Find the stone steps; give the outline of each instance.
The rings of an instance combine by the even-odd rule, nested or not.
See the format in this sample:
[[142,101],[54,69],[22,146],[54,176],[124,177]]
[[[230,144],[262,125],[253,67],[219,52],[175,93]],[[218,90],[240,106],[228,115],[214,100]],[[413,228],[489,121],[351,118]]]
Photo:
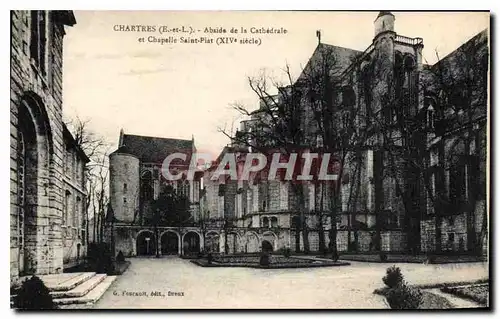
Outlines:
[[96,275],[96,272],[85,272],[83,273],[78,273],[70,277],[66,280],[57,280],[57,275],[54,275],[54,278],[47,278],[44,276],[41,277],[48,289],[52,292],[58,292],[71,290]]
[[116,278],[116,276],[111,276],[103,275],[104,278],[94,287],[83,296],[66,298],[57,298],[53,300],[57,305],[62,306],[59,308],[64,309],[64,305],[85,304],[92,304],[96,302],[106,291]]
[[[97,274],[94,272],[84,272],[82,273],[68,273],[45,275],[39,276],[49,290],[55,304],[62,309],[78,309],[79,307],[88,308],[102,296],[116,278],[116,276],[108,276],[105,274]],[[28,275],[25,279],[29,278]]]
[[57,291],[52,291],[51,294],[54,299],[81,297],[85,295],[94,288],[102,282],[108,276],[105,274],[95,274],[86,280],[82,282],[74,288],[69,290]]

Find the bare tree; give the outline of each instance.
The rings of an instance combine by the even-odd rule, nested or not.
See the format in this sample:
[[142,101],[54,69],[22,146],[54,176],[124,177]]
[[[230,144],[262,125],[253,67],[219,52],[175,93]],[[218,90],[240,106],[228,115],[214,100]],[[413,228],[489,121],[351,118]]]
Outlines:
[[[316,215],[318,219],[317,227],[319,234],[320,250],[325,251],[324,225],[325,207],[330,218],[331,227],[329,232],[330,248],[333,256],[337,256],[337,218],[342,202],[342,178],[345,167],[359,156],[366,134],[357,128],[358,118],[358,108],[354,108],[352,90],[347,90],[346,81],[343,71],[345,67],[331,46],[319,45],[315,56],[303,69],[300,77],[294,82],[288,64],[283,71],[283,76],[286,80],[284,84],[264,75],[256,78],[249,78],[250,87],[260,100],[260,108],[252,113],[244,106],[238,104],[233,107],[242,114],[251,117],[253,121],[252,129],[232,136],[223,130],[221,131],[237,142],[259,150],[268,147],[279,150],[283,154],[287,155],[305,150],[313,150],[324,154],[328,153],[332,155],[331,161],[335,162],[335,172],[341,177],[334,181],[321,181],[308,185],[304,183],[291,183],[290,188],[296,200],[297,209],[299,213],[299,230],[302,234],[305,252],[309,252],[308,227],[306,218],[307,208],[307,198],[305,193],[308,187],[314,187],[315,198],[319,197],[320,207],[309,207]],[[353,165],[352,173],[361,167]],[[356,61],[356,56],[351,60]],[[300,243],[296,237],[296,243]]]
[[[104,226],[107,206],[109,202],[108,188],[109,180],[109,168],[108,158],[110,147],[104,138],[92,131],[89,127],[90,120],[83,120],[78,117],[66,123],[77,144],[85,153],[89,157],[90,161],[86,166],[85,172],[86,182],[86,190],[87,194],[85,206],[86,216],[86,227],[87,241],[88,243],[89,231],[88,227],[90,219],[93,219],[93,239],[101,243],[104,239]],[[92,217],[88,216],[90,211],[92,211]]]
[[[343,188],[344,174],[350,173],[356,176],[356,172],[361,170],[361,155],[367,136],[366,132],[358,121],[362,115],[361,108],[356,107],[355,89],[357,85],[356,80],[346,76],[345,70],[346,66],[340,61],[340,57],[331,46],[320,45],[315,60],[309,62],[304,69],[296,85],[303,91],[305,114],[312,113],[312,118],[304,120],[302,124],[307,132],[308,141],[310,145],[315,145],[315,149],[324,154],[331,154],[336,165],[334,170],[338,177],[335,181],[322,181],[320,189],[321,195],[320,220],[320,250],[324,249],[323,226],[323,218],[324,205],[323,200],[325,196],[329,199],[328,212],[330,219],[330,229],[329,233],[330,251],[334,258],[338,255],[337,248],[337,222],[339,214],[342,210],[342,191],[350,193],[347,205],[349,214],[348,218],[349,224],[351,219],[351,212],[356,211],[355,198],[359,193],[353,191],[356,186],[354,182],[347,184]],[[358,63],[361,55],[355,55],[350,58],[351,65]],[[349,225],[349,243],[350,239],[351,224]]]
[[[280,82],[264,73],[256,77],[248,77],[248,85],[260,100],[260,109],[251,112],[246,106],[234,103],[233,108],[243,115],[253,118],[251,130],[237,132],[234,136],[224,129],[219,130],[235,143],[242,144],[265,154],[271,149],[287,156],[304,149],[305,143],[304,133],[301,124],[301,98],[300,91],[296,89],[288,64],[283,71],[285,82]],[[300,224],[305,252],[309,252],[309,241],[306,220],[306,211],[305,192],[303,183],[290,183],[290,188],[296,200],[297,209],[300,217]]]

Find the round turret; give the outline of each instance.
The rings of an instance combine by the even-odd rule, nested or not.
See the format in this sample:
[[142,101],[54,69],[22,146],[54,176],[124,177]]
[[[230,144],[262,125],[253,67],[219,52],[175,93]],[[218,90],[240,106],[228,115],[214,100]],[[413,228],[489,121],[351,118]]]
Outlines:
[[130,154],[125,146],[121,146],[119,149],[109,155],[110,185],[110,202],[114,211],[115,217],[118,222],[133,222],[135,213],[139,210],[139,204],[140,160],[134,155]]
[[374,22],[375,32],[374,38],[375,36],[375,38],[380,34],[389,31],[394,32],[394,28],[395,18],[394,16],[391,12],[387,11],[380,11],[379,15],[377,17]]

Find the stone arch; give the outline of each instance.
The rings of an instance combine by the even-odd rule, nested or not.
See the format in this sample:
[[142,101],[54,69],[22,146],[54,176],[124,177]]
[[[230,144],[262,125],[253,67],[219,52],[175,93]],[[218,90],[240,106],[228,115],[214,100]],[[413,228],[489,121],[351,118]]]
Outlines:
[[161,254],[164,255],[180,254],[180,245],[181,237],[179,233],[173,230],[165,230],[160,236],[160,242]]
[[[53,136],[49,118],[46,108],[41,97],[37,94],[31,91],[26,91],[22,98],[22,105],[26,107],[30,113],[33,120],[34,121],[38,136],[44,136],[44,143],[48,151],[49,155],[53,155]],[[47,159],[52,160],[51,156]]]
[[211,252],[219,252],[220,250],[220,234],[216,231],[208,231],[205,236],[205,241],[204,246],[206,251]]
[[413,56],[409,54],[405,54],[404,57],[404,68],[407,70],[413,70],[415,67],[415,60]]
[[155,255],[156,253],[156,238],[153,231],[149,230],[142,230],[137,233],[136,240],[136,254],[137,256],[146,255],[146,256],[151,255]]
[[395,68],[401,68],[403,64],[403,55],[401,51],[396,50],[395,53]]
[[259,237],[257,233],[253,231],[248,231],[250,232],[245,233],[245,252],[251,253],[252,252],[259,252],[260,241]]
[[19,240],[18,258],[20,275],[34,274],[39,271],[37,261],[42,259],[38,256],[41,252],[38,234],[43,226],[39,225],[37,220],[42,210],[46,210],[46,202],[42,208],[43,199],[50,201],[49,190],[52,154],[53,154],[52,135],[49,119],[41,98],[33,92],[25,92],[21,98],[18,110],[17,127],[16,162],[17,174],[17,192],[18,218],[16,224],[18,230]]
[[[267,241],[271,244],[274,250],[277,250],[278,244],[278,236],[273,232],[271,231],[267,231],[262,234],[262,242]],[[264,248],[263,246],[262,248]]]
[[185,254],[196,254],[200,252],[201,248],[201,241],[202,237],[200,233],[198,231],[192,230],[188,230],[182,237],[182,253]]
[[267,240],[263,240],[261,244],[262,248],[262,251],[265,252],[272,252],[274,249],[273,244],[271,243]]

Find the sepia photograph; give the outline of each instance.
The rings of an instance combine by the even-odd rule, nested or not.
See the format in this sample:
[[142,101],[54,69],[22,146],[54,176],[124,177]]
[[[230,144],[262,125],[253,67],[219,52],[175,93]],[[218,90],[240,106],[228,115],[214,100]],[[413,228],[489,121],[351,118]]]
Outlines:
[[163,11],[10,10],[10,308],[18,310],[205,309],[442,310],[491,310],[490,291],[490,153],[491,15],[487,11]]

